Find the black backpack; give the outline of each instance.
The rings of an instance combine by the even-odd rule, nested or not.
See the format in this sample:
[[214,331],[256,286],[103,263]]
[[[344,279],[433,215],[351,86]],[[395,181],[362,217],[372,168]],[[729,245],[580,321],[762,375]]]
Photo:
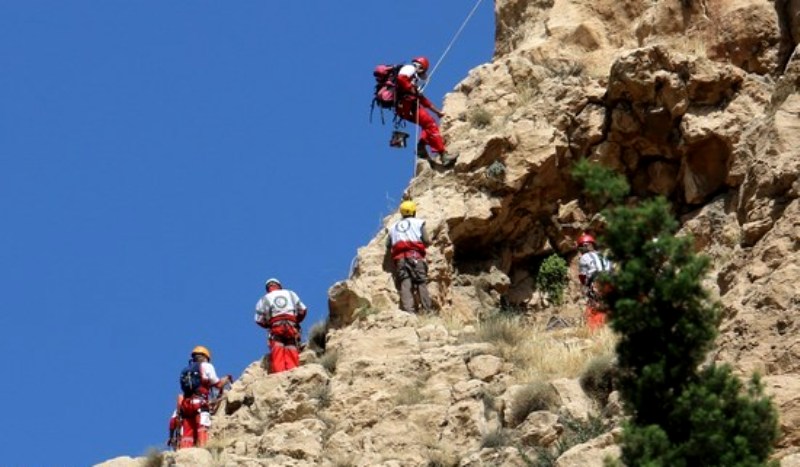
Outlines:
[[181,371],[179,380],[181,389],[185,398],[194,395],[200,388],[202,383],[201,366],[199,362],[190,361],[188,365]]

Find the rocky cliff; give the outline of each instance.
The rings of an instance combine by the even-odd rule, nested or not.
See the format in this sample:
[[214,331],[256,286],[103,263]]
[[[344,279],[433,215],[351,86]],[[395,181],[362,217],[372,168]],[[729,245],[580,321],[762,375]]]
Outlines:
[[[599,161],[627,175],[636,199],[661,194],[671,200],[684,232],[694,235],[696,250],[713,258],[713,272],[705,284],[723,304],[725,317],[713,359],[731,364],[742,374],[760,371],[781,415],[781,437],[776,455],[786,467],[800,464],[800,381],[800,350],[794,313],[800,310],[800,179],[800,0],[496,0],[496,51],[492,61],[473,70],[445,99],[444,133],[451,151],[460,155],[454,170],[436,169],[421,161],[406,193],[415,200],[435,242],[429,254],[432,295],[440,307],[439,317],[418,317],[400,312],[381,234],[360,250],[351,278],[330,287],[330,328],[324,352],[305,354],[306,365],[286,374],[267,375],[257,361],[244,372],[215,418],[212,447],[163,455],[164,465],[536,465],[579,466],[602,465],[602,458],[619,452],[614,444],[619,407],[614,395],[587,392],[586,367],[610,354],[614,338],[606,331],[592,335],[574,324],[580,310],[578,290],[569,290],[566,305],[554,306],[535,286],[535,270],[541,260],[555,251],[575,264],[574,238],[601,221],[569,175],[571,165],[581,157]],[[514,309],[516,327],[489,326],[480,321],[491,309]],[[145,461],[116,459],[106,465],[138,465]],[[567,327],[548,332],[547,322]]]

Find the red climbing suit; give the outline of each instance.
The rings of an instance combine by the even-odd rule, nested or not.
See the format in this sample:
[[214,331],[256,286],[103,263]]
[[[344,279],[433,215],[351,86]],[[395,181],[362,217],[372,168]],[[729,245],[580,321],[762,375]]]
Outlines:
[[269,292],[262,297],[256,305],[256,311],[255,320],[258,325],[269,330],[270,364],[270,373],[276,373],[292,369],[299,366],[299,347],[301,336],[299,324],[306,316],[307,308],[293,291],[280,288],[271,288]]
[[[178,397],[177,411],[180,415],[180,424],[181,434],[178,448],[197,447],[205,446],[208,440],[208,431],[211,424],[209,400],[210,389],[220,381],[212,364],[208,362],[202,362],[200,366],[201,370],[201,388],[194,395],[187,397],[182,395]],[[170,425],[171,430],[173,426],[172,419]]]
[[432,109],[433,105],[425,96],[418,92],[418,75],[415,65],[405,65],[399,70],[397,78],[397,86],[399,90],[399,98],[396,108],[397,115],[406,120],[418,124],[421,128],[420,141],[430,147],[433,152],[440,154],[446,153],[444,142],[435,119],[430,115],[426,109]]

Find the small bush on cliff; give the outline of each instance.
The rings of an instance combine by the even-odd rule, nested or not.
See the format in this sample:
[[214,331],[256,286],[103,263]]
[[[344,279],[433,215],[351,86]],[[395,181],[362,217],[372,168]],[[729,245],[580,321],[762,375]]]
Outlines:
[[508,431],[502,428],[498,428],[497,430],[486,433],[482,438],[481,443],[481,448],[489,448],[494,449],[504,447],[511,443],[511,436]]
[[308,344],[309,348],[319,355],[325,352],[327,341],[327,336],[329,328],[329,323],[327,319],[326,320],[315,323],[311,328],[309,332]]
[[482,108],[478,108],[470,112],[468,118],[470,123],[473,128],[480,129],[488,127],[492,121],[492,116],[489,112]]
[[670,211],[668,201],[660,196],[630,207],[620,204],[628,189],[626,179],[609,169],[582,161],[573,175],[584,184],[588,195],[601,205],[609,203],[612,207],[603,212],[608,224],[603,240],[610,249],[616,270],[610,278],[612,288],[606,297],[610,310],[610,326],[621,336],[617,346],[620,392],[630,417],[623,431],[621,460],[626,465],[713,466],[764,466],[777,436],[777,414],[756,375],[744,386],[728,367],[711,364],[701,368],[707,352],[712,348],[720,318],[720,306],[709,298],[701,283],[708,271],[709,259],[694,254],[690,238],[674,236],[679,225]]
[[535,279],[537,289],[544,292],[552,303],[558,305],[562,304],[563,300],[564,291],[567,285],[567,278],[568,266],[565,260],[557,254],[552,254],[545,259],[540,266],[536,274]]
[[528,415],[535,411],[548,410],[556,406],[559,401],[558,395],[550,384],[542,382],[534,382],[528,384],[516,392],[513,398],[508,419],[512,427],[516,426],[524,422]]
[[160,450],[153,448],[149,448],[142,463],[143,467],[161,467],[164,459],[164,453]]
[[614,381],[616,377],[616,367],[614,357],[610,355],[601,355],[591,360],[584,371],[579,380],[582,388],[588,395],[601,404],[605,404],[614,388]]
[[578,419],[570,416],[563,416],[559,418],[559,422],[564,428],[564,432],[558,441],[549,447],[540,447],[536,449],[537,457],[535,461],[529,462],[529,465],[537,467],[551,467],[555,466],[558,459],[562,454],[578,444],[582,444],[595,438],[609,431],[611,426],[605,423],[601,418],[590,416],[585,420]]
[[478,333],[478,337],[481,341],[514,347],[525,341],[527,337],[525,328],[521,325],[519,317],[513,315],[508,313],[494,313],[479,323]]
[[335,374],[339,356],[337,350],[333,350],[325,353],[319,360],[320,365],[324,368],[331,374]]
[[320,408],[327,408],[330,404],[332,400],[331,391],[329,384],[325,383],[320,383],[313,387],[309,392],[309,398],[317,400],[317,403]]

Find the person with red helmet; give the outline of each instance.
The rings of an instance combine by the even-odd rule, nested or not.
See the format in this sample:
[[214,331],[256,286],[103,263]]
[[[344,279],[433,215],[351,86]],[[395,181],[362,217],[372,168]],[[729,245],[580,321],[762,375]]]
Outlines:
[[397,76],[397,102],[395,110],[398,116],[420,126],[421,132],[416,151],[417,156],[424,159],[429,158],[427,147],[431,148],[432,152],[439,155],[441,165],[449,165],[455,162],[455,157],[447,153],[443,139],[435,119],[425,109],[429,109],[441,119],[445,114],[421,93],[421,84],[426,79],[430,63],[427,58],[421,56],[413,59],[411,64],[404,65],[400,69]]
[[581,254],[579,261],[579,279],[582,285],[587,299],[586,318],[588,326],[593,329],[601,327],[605,322],[606,315],[602,299],[602,294],[600,289],[596,280],[599,274],[603,272],[609,272],[612,268],[612,263],[602,254],[596,251],[596,241],[594,237],[587,233],[583,233],[577,240],[578,249]]
[[211,423],[211,406],[209,399],[213,390],[223,391],[226,385],[233,382],[233,377],[229,375],[219,378],[214,367],[211,363],[211,353],[206,347],[198,345],[192,351],[189,365],[181,372],[181,386],[183,394],[178,397],[177,410],[170,422],[170,433],[172,437],[179,424],[180,436],[176,449],[205,446],[208,440],[208,433]]
[[301,335],[300,324],[306,316],[308,310],[295,292],[283,288],[279,280],[271,277],[265,282],[266,293],[256,304],[255,322],[261,327],[267,329],[269,333],[268,341],[270,349],[270,373],[276,373],[292,369],[299,366],[299,350]]

